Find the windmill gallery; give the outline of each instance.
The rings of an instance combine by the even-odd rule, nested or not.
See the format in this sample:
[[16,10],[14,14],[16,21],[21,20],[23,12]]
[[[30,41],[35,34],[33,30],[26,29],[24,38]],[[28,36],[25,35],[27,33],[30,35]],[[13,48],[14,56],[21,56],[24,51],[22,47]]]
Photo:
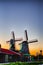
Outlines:
[[[10,62],[23,61],[29,61],[30,59],[30,54],[28,44],[30,43],[34,43],[39,41],[36,39],[33,40],[28,42],[28,39],[27,30],[25,30],[25,36],[26,40],[24,41],[21,40],[24,40],[21,38],[15,39],[15,35],[13,31],[12,32],[12,36],[13,38],[8,41],[5,42],[9,43],[9,41],[11,46],[9,50],[7,49],[1,48],[1,44],[0,47],[0,62]],[[15,42],[17,41],[21,41],[23,42],[19,43],[19,45],[22,45],[22,47],[20,51],[16,51],[15,48]]]

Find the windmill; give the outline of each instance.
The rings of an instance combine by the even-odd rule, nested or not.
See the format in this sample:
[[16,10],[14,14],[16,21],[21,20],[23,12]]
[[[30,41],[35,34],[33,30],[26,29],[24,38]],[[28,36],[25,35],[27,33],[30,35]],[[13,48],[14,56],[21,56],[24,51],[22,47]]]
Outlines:
[[22,41],[22,38],[15,39],[14,31],[12,31],[12,39],[11,39],[8,41],[6,42],[9,43],[10,41],[11,48],[10,46],[10,50],[15,51],[15,42],[20,41]]
[[19,44],[20,46],[22,43],[22,47],[21,52],[24,54],[30,54],[29,50],[29,46],[27,45],[30,43],[34,43],[39,41],[36,39],[32,40],[28,42],[28,39],[27,30],[25,30],[25,36],[26,40]]

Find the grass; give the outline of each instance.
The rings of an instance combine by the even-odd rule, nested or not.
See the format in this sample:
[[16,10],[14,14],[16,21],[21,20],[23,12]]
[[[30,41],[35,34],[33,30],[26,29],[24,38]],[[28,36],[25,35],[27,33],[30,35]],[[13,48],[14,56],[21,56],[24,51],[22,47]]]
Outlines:
[[4,64],[0,64],[1,65],[36,65],[43,64],[43,62],[15,62],[11,63],[7,64],[8,63]]

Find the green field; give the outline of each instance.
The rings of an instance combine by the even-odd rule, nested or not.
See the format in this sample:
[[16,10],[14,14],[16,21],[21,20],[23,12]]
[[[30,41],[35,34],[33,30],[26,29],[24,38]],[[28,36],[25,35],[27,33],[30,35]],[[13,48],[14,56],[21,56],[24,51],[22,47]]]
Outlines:
[[5,63],[0,63],[0,65],[38,65],[43,64],[43,62],[14,62],[12,63],[7,63],[3,64]]

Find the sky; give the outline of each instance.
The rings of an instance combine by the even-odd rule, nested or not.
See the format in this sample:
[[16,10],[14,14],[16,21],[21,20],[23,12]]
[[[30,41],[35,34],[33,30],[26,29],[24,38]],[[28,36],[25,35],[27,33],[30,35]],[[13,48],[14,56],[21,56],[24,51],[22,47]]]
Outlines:
[[[11,1],[13,0],[9,1],[11,0],[7,1],[8,0],[4,1],[6,0],[2,1],[4,0],[0,1],[0,43],[2,46],[2,48],[6,48],[9,49],[10,47],[10,43],[8,44],[7,45],[6,41],[11,39],[12,38],[11,33],[11,31],[14,31],[15,35],[15,38],[21,38],[25,39],[24,32],[25,29],[27,29],[28,35],[28,41],[34,39],[38,39],[38,42],[37,43],[29,44],[30,53],[33,54],[31,53],[36,54],[38,51],[39,53],[40,48],[41,49],[43,50],[43,1],[41,0],[17,0]],[[18,45],[18,41],[15,45],[16,45],[16,49],[20,49],[20,46]]]

